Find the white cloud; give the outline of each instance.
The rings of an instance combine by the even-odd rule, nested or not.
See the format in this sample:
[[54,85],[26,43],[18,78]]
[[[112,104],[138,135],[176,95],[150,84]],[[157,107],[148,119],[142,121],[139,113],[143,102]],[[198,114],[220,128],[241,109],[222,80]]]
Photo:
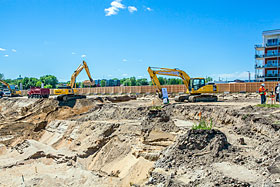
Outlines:
[[12,49],[11,51],[13,52],[17,52],[16,49]]
[[4,55],[4,57],[8,57],[10,55]]
[[139,78],[143,78],[143,76],[136,76]]
[[125,62],[129,61],[126,59],[121,60],[124,62]]
[[106,14],[106,16],[108,16],[117,15],[119,11],[119,9],[125,9],[125,6],[120,2],[123,0],[113,0],[115,1],[111,2],[111,7],[107,8],[104,10]]
[[146,10],[150,11],[154,11],[149,7],[147,7]]
[[87,56],[84,54],[80,56],[83,58],[85,58]]
[[135,12],[136,10],[137,12],[137,8],[133,6],[128,6],[128,11],[131,13]]
[[6,49],[2,48],[0,48],[0,51],[6,51]]
[[[248,80],[249,78],[249,73],[246,71],[242,72],[238,72],[230,73],[217,74],[213,74],[212,76],[214,79],[215,80],[236,80],[234,79]],[[254,72],[250,72],[251,81],[253,78],[254,80],[255,74]]]
[[122,74],[122,76],[128,76],[128,74]]
[[73,52],[70,54],[74,55],[77,53]]

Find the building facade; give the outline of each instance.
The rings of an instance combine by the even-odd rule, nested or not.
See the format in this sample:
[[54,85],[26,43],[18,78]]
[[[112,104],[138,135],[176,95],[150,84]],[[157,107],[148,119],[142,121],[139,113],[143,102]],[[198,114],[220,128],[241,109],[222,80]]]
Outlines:
[[279,75],[280,69],[279,65],[280,55],[280,29],[278,30],[273,30],[265,31],[262,33],[263,39],[263,43],[260,45],[255,45],[255,80],[258,81],[280,81],[280,73]]

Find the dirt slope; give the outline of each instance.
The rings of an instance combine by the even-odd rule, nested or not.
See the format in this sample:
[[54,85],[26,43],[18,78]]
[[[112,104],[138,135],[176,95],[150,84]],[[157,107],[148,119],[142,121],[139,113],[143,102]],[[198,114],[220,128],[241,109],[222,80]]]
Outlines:
[[[1,112],[0,133],[0,186],[18,186],[22,185],[31,186],[89,186],[93,185],[98,186],[195,186],[275,186],[279,185],[280,168],[279,149],[280,109],[270,108],[260,108],[249,104],[258,102],[256,95],[237,97],[233,95],[219,96],[222,102],[214,103],[177,104],[171,100],[171,104],[163,107],[150,107],[157,102],[153,97],[132,99],[114,97],[113,99],[92,97],[88,99],[78,100],[74,103],[60,103],[53,99],[40,100],[14,99],[0,99]],[[196,130],[191,130],[192,125],[199,120],[200,116],[207,121],[213,120],[214,129],[210,131]]]

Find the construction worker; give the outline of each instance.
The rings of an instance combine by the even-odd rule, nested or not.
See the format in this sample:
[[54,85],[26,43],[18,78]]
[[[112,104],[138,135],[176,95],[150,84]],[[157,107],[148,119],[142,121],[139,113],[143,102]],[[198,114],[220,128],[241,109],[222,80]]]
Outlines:
[[266,91],[264,87],[266,86],[264,85],[266,84],[262,83],[260,88],[259,89],[259,93],[261,96],[261,104],[265,104],[266,102]]

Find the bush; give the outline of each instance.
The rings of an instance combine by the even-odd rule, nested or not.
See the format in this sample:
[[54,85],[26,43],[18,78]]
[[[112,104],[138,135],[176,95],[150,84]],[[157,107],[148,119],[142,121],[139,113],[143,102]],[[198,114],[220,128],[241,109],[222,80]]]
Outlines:
[[208,123],[203,119],[201,119],[198,124],[194,124],[192,127],[192,129],[197,130],[211,130],[213,126],[212,119],[210,120],[210,124],[206,124]]
[[278,104],[259,104],[255,106],[260,107],[276,108],[280,108],[280,105]]

